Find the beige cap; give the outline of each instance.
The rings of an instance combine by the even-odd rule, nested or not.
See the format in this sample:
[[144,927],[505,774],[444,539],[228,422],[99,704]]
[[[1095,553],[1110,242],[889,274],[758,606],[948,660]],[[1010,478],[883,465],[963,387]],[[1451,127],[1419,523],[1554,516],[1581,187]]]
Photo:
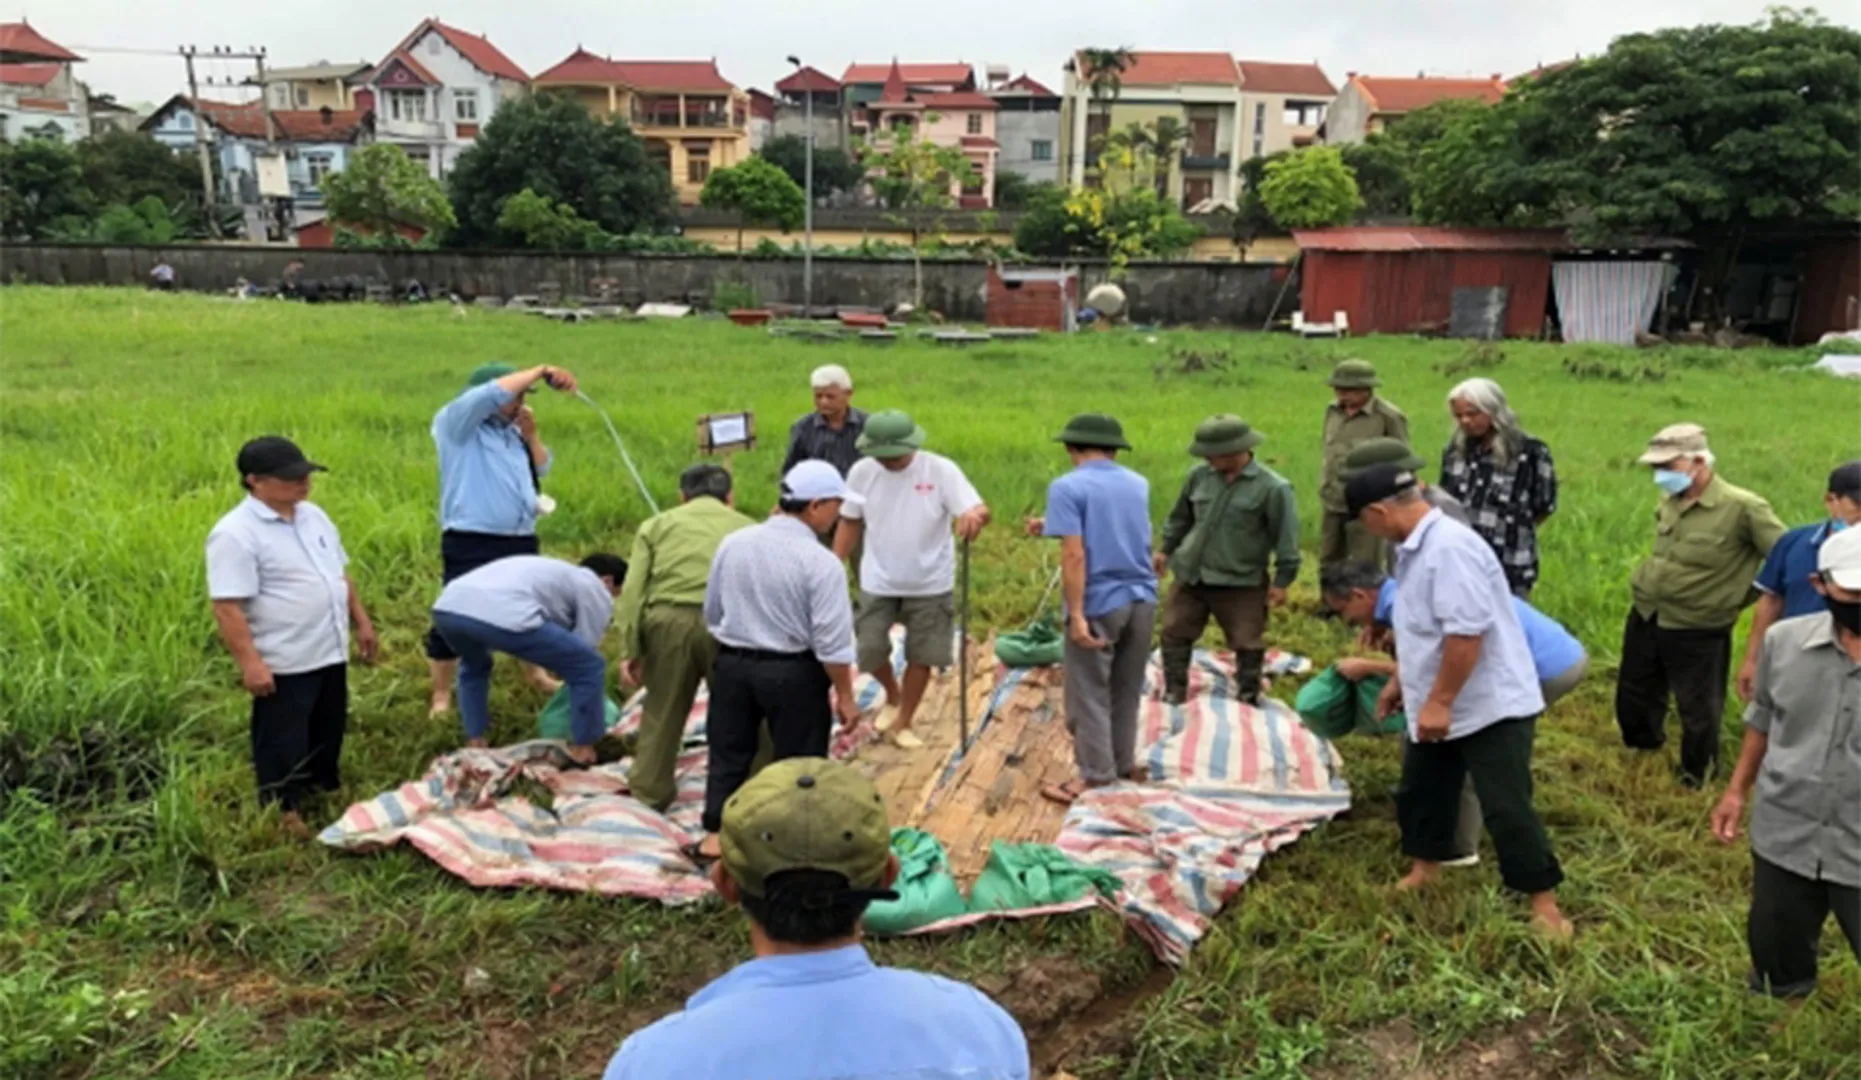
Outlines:
[[1649,440],[1647,450],[1639,457],[1639,462],[1646,465],[1661,465],[1683,456],[1697,455],[1708,451],[1706,432],[1702,426],[1694,423],[1679,423],[1664,428]]

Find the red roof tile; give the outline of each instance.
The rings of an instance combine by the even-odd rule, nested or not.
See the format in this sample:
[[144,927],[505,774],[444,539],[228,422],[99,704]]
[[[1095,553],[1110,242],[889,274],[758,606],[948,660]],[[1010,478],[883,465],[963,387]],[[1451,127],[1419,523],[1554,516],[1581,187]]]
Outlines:
[[942,93],[927,93],[913,95],[913,99],[928,108],[991,110],[998,108],[997,103],[985,94],[971,91]]
[[906,82],[912,85],[961,85],[974,80],[973,67],[964,63],[897,64],[894,60],[891,64],[851,64],[841,78],[843,84],[873,84],[885,82],[891,66],[899,66]]
[[1361,226],[1311,230],[1293,230],[1293,238],[1301,250],[1357,252],[1405,252],[1435,250],[1525,251],[1558,251],[1573,248],[1565,232],[1559,229],[1458,228],[1406,226]]
[[879,101],[883,103],[905,103],[910,97],[900,64],[894,59],[885,78]]
[[256,103],[229,103],[196,98],[191,103],[183,96],[178,100],[191,105],[195,113],[223,131],[236,136],[263,139],[266,135],[266,127],[263,109]]
[[651,60],[611,60],[579,48],[564,60],[535,78],[536,83],[546,85],[573,83],[615,84],[641,90],[729,92],[735,88],[718,70],[714,60],[671,61]]
[[1283,63],[1239,60],[1243,90],[1259,92],[1291,94],[1327,98],[1335,96],[1336,88],[1317,64]]
[[1490,104],[1501,100],[1506,89],[1504,81],[1496,76],[1484,79],[1422,78],[1393,78],[1359,75],[1349,80],[1361,90],[1375,113],[1405,113],[1447,99],[1480,100]]
[[0,53],[15,53],[50,60],[67,62],[80,61],[84,58],[43,37],[26,22],[0,24]]
[[984,136],[972,136],[966,135],[961,137],[960,142],[963,149],[999,149],[999,144],[997,140]]
[[762,119],[774,120],[776,112],[776,99],[768,93],[752,87],[746,93],[749,99],[750,116]]
[[420,23],[392,52],[404,53],[429,30],[437,31],[446,42],[475,66],[487,74],[520,82],[528,82],[530,77],[486,38],[447,25],[436,19],[428,18]]
[[48,98],[22,97],[17,99],[20,108],[42,111],[69,112],[75,111],[71,101],[61,98]]
[[1020,91],[1037,97],[1055,97],[1060,96],[1028,75],[1024,74],[1003,85],[1000,91]]
[[[1226,85],[1240,85],[1240,77],[1233,56],[1223,52],[1139,51],[1133,53],[1133,62],[1121,73],[1120,82],[1124,86],[1141,85],[1161,86],[1188,83]],[[1090,78],[1090,67],[1082,52],[1077,57],[1077,66],[1082,78]]]
[[0,63],[0,83],[16,85],[43,86],[47,85],[57,77],[64,68],[60,63]]
[[272,114],[278,138],[289,141],[351,141],[364,126],[369,113],[362,111],[331,111],[327,124],[321,110],[280,110]]
[[785,93],[828,92],[841,90],[842,85],[839,81],[812,67],[805,66],[775,84],[775,90]]
[[369,73],[368,82],[373,83],[378,82],[381,74],[389,68],[391,64],[398,63],[405,67],[424,83],[431,85],[440,85],[441,80],[411,55],[402,49],[392,54]]

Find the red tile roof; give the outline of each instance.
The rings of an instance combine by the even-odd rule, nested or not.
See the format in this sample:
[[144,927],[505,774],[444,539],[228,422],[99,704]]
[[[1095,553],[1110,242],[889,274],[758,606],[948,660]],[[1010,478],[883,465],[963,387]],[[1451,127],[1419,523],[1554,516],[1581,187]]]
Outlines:
[[[1142,51],[1133,53],[1133,62],[1121,73],[1120,82],[1124,86],[1141,85],[1163,86],[1190,83],[1226,85],[1240,85],[1240,78],[1235,61],[1229,53],[1221,52]],[[1084,54],[1076,55],[1077,68],[1082,78],[1090,78],[1090,66]]]
[[966,135],[961,137],[960,142],[963,149],[999,149],[999,144],[997,140],[984,136],[972,136]]
[[196,114],[227,133],[242,137],[263,139],[266,135],[264,111],[257,103],[233,103],[199,99],[189,102],[186,96],[178,97],[181,102],[190,104]]
[[403,50],[397,50],[369,73],[368,82],[377,82],[380,75],[393,63],[400,63],[424,83],[431,85],[440,85],[442,81],[423,65],[418,62],[411,54]]
[[327,124],[321,110],[280,110],[272,114],[278,138],[289,141],[352,141],[365,124],[370,113],[356,110],[331,111]]
[[1361,226],[1311,230],[1293,230],[1293,238],[1301,250],[1356,252],[1406,252],[1436,250],[1521,251],[1560,251],[1574,247],[1565,232],[1559,229],[1458,228],[1406,226]]
[[1503,97],[1506,87],[1504,81],[1497,76],[1484,79],[1422,78],[1394,78],[1358,75],[1351,77],[1350,82],[1358,87],[1374,113],[1405,113],[1447,99],[1480,100],[1490,104],[1498,101]]
[[22,97],[17,99],[20,108],[42,111],[69,112],[75,111],[72,101],[61,98],[46,98]]
[[535,83],[547,85],[578,83],[613,84],[640,90],[663,91],[702,91],[726,93],[736,88],[718,71],[714,60],[669,61],[653,60],[615,60],[593,54],[579,47],[561,62],[536,77]]
[[487,74],[520,82],[528,82],[530,77],[486,38],[447,25],[434,18],[428,18],[420,23],[392,52],[397,53],[405,52],[429,30],[437,31],[445,41],[475,66]]
[[1580,57],[1555,62],[1548,64],[1539,64],[1529,71],[1523,72],[1506,81],[1508,86],[1515,85],[1523,81],[1535,78],[1576,65],[1581,61]]
[[913,95],[913,99],[928,108],[992,110],[998,107],[993,99],[982,93],[970,91],[941,93],[927,93]]
[[751,116],[762,119],[774,120],[776,112],[776,101],[774,97],[760,89],[752,88],[746,91],[749,99],[749,111]]
[[1285,63],[1239,60],[1243,90],[1268,93],[1279,93],[1328,98],[1335,96],[1336,88],[1317,64]]
[[84,58],[43,37],[26,22],[0,24],[0,53],[15,53],[49,60],[67,62],[82,61]]
[[902,74],[902,69],[899,63],[894,59],[885,78],[879,101],[883,103],[903,103],[910,99],[910,95]]
[[0,83],[16,85],[43,86],[47,85],[57,77],[63,69],[63,64],[48,63],[0,63]]
[[1055,97],[1060,96],[1028,75],[1024,74],[1003,85],[998,92],[1003,91],[1020,91],[1033,96],[1044,97]]
[[775,90],[786,93],[823,92],[839,91],[842,85],[839,81],[812,67],[805,66],[775,84]]
[[870,83],[884,83],[892,66],[899,66],[906,82],[915,85],[961,85],[974,79],[972,66],[964,63],[934,63],[898,65],[895,60],[890,64],[851,64],[841,78],[842,84]]

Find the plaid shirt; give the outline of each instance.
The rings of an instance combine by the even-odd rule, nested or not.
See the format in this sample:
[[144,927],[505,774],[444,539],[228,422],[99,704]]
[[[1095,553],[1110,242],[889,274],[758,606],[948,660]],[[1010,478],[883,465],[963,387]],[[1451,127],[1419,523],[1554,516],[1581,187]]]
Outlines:
[[1503,471],[1496,466],[1489,448],[1475,445],[1462,455],[1451,440],[1443,452],[1440,487],[1465,504],[1469,526],[1492,546],[1515,593],[1528,591],[1539,578],[1539,555],[1536,534],[1537,522],[1553,514],[1557,507],[1557,484],[1553,460],[1546,443],[1526,434],[1509,468]]

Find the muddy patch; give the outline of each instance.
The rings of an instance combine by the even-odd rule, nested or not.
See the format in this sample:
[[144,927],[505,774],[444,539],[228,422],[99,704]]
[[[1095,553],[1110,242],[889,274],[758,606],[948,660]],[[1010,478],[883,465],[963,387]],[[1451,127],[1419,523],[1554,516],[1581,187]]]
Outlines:
[[1431,1051],[1407,1020],[1398,1020],[1334,1041],[1332,1055],[1335,1063],[1313,1071],[1313,1080],[1589,1080],[1594,1076],[1579,1053],[1547,1018],[1534,1016],[1513,1026],[1464,1041],[1445,1051]]
[[97,806],[119,797],[133,801],[149,798],[159,785],[163,773],[158,752],[145,742],[137,742],[102,722],[96,722],[39,746],[29,745],[23,735],[17,733],[0,740],[0,806],[17,794],[30,793],[50,805],[79,809]]

